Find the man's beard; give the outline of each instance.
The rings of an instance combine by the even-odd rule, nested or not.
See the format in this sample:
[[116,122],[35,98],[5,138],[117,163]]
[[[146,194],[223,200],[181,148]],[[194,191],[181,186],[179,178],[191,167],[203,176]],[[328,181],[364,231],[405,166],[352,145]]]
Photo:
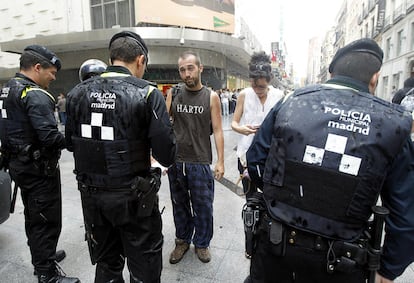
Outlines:
[[184,82],[185,83],[187,87],[192,88],[198,85],[199,81],[199,79],[197,78],[192,78],[189,80],[186,79]]

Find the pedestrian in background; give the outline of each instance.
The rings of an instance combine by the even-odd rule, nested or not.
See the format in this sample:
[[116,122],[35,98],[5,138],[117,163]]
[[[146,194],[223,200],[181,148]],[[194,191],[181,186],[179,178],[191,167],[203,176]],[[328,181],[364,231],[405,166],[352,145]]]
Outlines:
[[414,77],[407,78],[404,82],[403,88],[397,91],[394,95],[392,99],[392,102],[397,104],[401,104],[401,101],[408,95],[414,95]]
[[60,93],[57,99],[58,99],[56,106],[58,111],[58,115],[60,123],[64,126],[66,123],[66,99],[64,94],[62,93]]
[[229,114],[229,103],[230,95],[228,89],[222,89],[222,91],[220,95],[221,102],[222,108],[222,115],[224,116],[228,116]]
[[270,57],[264,52],[256,52],[251,57],[249,64],[249,74],[251,87],[241,90],[237,98],[237,102],[231,126],[234,131],[242,135],[237,146],[238,167],[242,180],[243,190],[247,198],[257,191],[257,186],[247,178],[243,178],[243,172],[247,169],[246,154],[255,134],[266,116],[270,110],[283,96],[283,92],[279,89],[275,89],[270,83],[273,78]]
[[175,139],[162,94],[156,87],[142,79],[148,63],[148,49],[142,38],[134,32],[125,31],[114,34],[109,43],[109,49],[111,64],[103,74],[85,80],[68,93],[67,104],[68,121],[65,129],[68,149],[74,153],[76,176],[81,197],[87,239],[92,263],[96,264],[95,283],[114,282],[124,282],[123,273],[126,258],[131,282],[159,282],[162,268],[162,251],[163,241],[161,216],[158,205],[158,191],[160,184],[160,170],[151,170],[150,157],[151,153],[163,166],[170,166],[175,160]]
[[2,126],[1,141],[2,147],[10,154],[9,172],[16,186],[20,188],[24,207],[25,229],[35,271],[39,283],[51,283],[55,282],[68,283],[80,282],[77,278],[67,277],[56,264],[56,260],[62,260],[65,256],[64,250],[59,252],[57,257],[56,250],[62,226],[62,211],[61,184],[59,162],[61,150],[65,148],[64,136],[58,131],[57,124],[54,114],[56,102],[54,98],[47,90],[50,83],[56,79],[56,73],[61,69],[61,61],[54,53],[43,46],[37,45],[30,45],[25,48],[20,58],[20,70],[14,78],[10,79],[2,89],[0,100],[3,109],[1,119]]
[[[224,173],[224,142],[221,117],[221,107],[219,95],[202,85],[201,76],[203,69],[199,56],[191,51],[186,51],[178,58],[178,68],[180,76],[184,83],[178,90],[169,92],[166,103],[173,120],[173,126],[177,139],[177,156],[176,163],[168,169],[168,173],[176,234],[175,247],[170,256],[170,263],[175,264],[181,260],[192,242],[195,247],[195,251],[199,259],[205,263],[211,260],[209,249],[210,242],[213,236],[213,211],[214,189],[214,178],[221,179]],[[217,162],[214,169],[214,177],[210,165],[212,161],[212,153],[210,137],[213,133],[217,154]]]
[[[314,85],[299,89],[275,106],[269,113],[255,137],[247,153],[248,171],[252,180],[262,187],[265,207],[259,223],[250,269],[250,278],[244,282],[308,282],[365,283],[369,274],[375,276],[375,272],[369,272],[368,266],[380,261],[380,265],[375,282],[390,282],[400,275],[414,259],[412,248],[414,244],[414,175],[412,169],[414,165],[414,146],[410,139],[412,117],[400,106],[389,103],[373,95],[375,91],[383,58],[383,51],[373,39],[364,38],[353,42],[338,50],[329,67],[332,78],[322,85]],[[374,252],[367,233],[374,239],[374,233],[382,233],[382,228],[377,231],[373,228],[368,231],[368,221],[380,194],[383,205],[391,211],[385,223],[385,237],[382,254]]]

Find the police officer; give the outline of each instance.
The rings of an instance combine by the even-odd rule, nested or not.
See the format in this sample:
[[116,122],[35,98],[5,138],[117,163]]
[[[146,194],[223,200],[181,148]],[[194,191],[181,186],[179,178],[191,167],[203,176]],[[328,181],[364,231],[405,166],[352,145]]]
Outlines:
[[61,230],[62,220],[61,186],[60,173],[58,162],[61,150],[65,147],[64,137],[58,130],[54,114],[55,98],[46,90],[51,82],[56,79],[56,74],[61,67],[61,62],[55,54],[43,46],[31,45],[25,48],[20,58],[20,72],[3,87],[0,100],[2,111],[2,130],[1,137],[2,147],[10,154],[9,172],[16,185],[21,189],[21,195],[24,207],[26,233],[32,257],[32,260],[39,282],[63,282],[67,283],[80,282],[77,278],[65,277],[56,265],[56,248]]
[[80,68],[79,71],[79,78],[81,82],[90,78],[94,76],[100,75],[102,73],[106,70],[107,66],[105,63],[100,60],[96,59],[88,59],[82,63]]
[[403,88],[398,90],[394,95],[392,99],[392,102],[397,104],[401,104],[402,100],[407,96],[410,95],[414,95],[414,77],[410,77],[404,81]]
[[[365,282],[369,273],[375,277],[375,261],[379,259],[366,236],[367,223],[380,193],[383,205],[389,209],[390,213],[386,220],[386,235],[376,282],[392,282],[414,260],[414,254],[408,247],[414,246],[414,175],[411,170],[414,163],[414,147],[410,140],[411,117],[400,106],[386,102],[374,96],[384,53],[372,39],[360,39],[338,50],[329,67],[332,78],[322,85],[309,86],[296,91],[274,107],[263,123],[247,153],[248,169],[251,178],[263,187],[263,194],[266,208],[257,230],[256,246],[252,257],[249,282]],[[374,272],[367,272],[369,266]]]
[[76,176],[81,194],[82,203],[86,232],[92,263],[97,264],[96,269],[95,282],[123,282],[124,260],[128,257],[128,267],[130,274],[130,282],[159,282],[162,266],[162,249],[163,241],[161,216],[159,211],[157,193],[160,183],[160,171],[150,170],[150,153],[164,166],[170,166],[175,160],[175,139],[163,96],[158,89],[142,79],[148,62],[148,49],[142,38],[136,32],[124,31],[114,35],[111,39],[109,45],[110,58],[112,65],[103,73],[79,84],[68,94],[67,103],[68,120],[66,127],[66,139],[68,147],[74,154]]

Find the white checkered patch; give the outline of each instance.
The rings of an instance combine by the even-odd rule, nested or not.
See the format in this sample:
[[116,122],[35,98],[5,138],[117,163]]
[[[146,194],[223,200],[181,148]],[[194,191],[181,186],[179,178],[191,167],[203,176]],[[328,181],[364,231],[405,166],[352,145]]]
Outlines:
[[305,151],[303,158],[303,162],[316,165],[321,166],[322,164],[325,153],[327,151],[339,154],[342,156],[338,167],[338,171],[348,174],[356,176],[358,172],[361,165],[361,158],[345,154],[345,150],[348,138],[346,137],[333,134],[328,134],[327,140],[324,148],[318,148],[313,146],[307,145]]
[[7,114],[6,110],[3,105],[3,100],[0,100],[0,106],[1,114],[1,118],[7,119]]
[[103,126],[103,113],[96,113],[92,112],[91,115],[91,124],[81,124],[81,136],[85,138],[92,138],[92,128],[97,126],[100,130],[101,140],[114,140],[114,131],[113,127]]

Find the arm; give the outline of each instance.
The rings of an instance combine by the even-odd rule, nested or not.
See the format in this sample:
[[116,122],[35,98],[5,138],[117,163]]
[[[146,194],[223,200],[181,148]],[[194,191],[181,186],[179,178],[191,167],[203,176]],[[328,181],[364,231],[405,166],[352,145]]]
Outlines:
[[70,108],[71,104],[72,97],[71,93],[69,93],[66,100],[66,107],[67,119],[65,127],[65,134],[66,146],[67,150],[73,152],[73,147],[72,138],[73,128],[72,130],[73,124],[73,115],[71,107]]
[[171,112],[172,96],[172,88],[169,88],[167,92],[167,96],[165,101],[166,105],[167,113],[169,113],[171,117]]
[[389,280],[383,277],[377,273],[376,276],[375,283],[393,283],[393,281],[391,280]]
[[224,139],[222,126],[221,113],[221,104],[220,99],[216,93],[212,91],[210,96],[210,100],[211,118],[214,137],[217,154],[217,162],[215,166],[215,170],[214,175],[217,180],[221,179],[224,174]]
[[30,120],[31,125],[37,134],[37,137],[41,145],[47,148],[60,149],[65,148],[65,137],[59,132],[54,114],[55,103],[51,95],[44,90],[42,90],[35,88],[37,89],[28,90],[26,96],[23,98],[27,114]]
[[239,96],[236,103],[236,107],[235,109],[231,126],[233,130],[240,134],[246,135],[255,134],[257,130],[257,128],[256,128],[251,125],[240,125],[240,121],[243,114],[244,110],[245,92],[243,90],[239,95]]
[[170,122],[164,98],[158,89],[154,89],[151,93],[148,98],[148,104],[150,107],[151,114],[151,119],[149,129],[149,137],[152,150],[152,154],[155,159],[163,166],[167,167],[175,162],[176,150],[176,141],[172,126]]
[[378,273],[383,277],[389,280],[393,280],[402,274],[407,267],[414,261],[414,255],[413,251],[414,247],[414,178],[413,170],[414,166],[414,145],[408,137],[407,140],[399,154],[394,161],[387,177],[381,194],[383,205],[389,209],[390,213],[386,220],[385,227],[385,236],[383,248],[383,253],[381,257],[381,265]]
[[260,130],[256,134],[250,147],[246,154],[249,175],[252,180],[259,188],[263,188],[263,181],[262,179],[266,161],[271,144],[272,138],[272,131],[276,117],[277,109],[276,105],[268,114],[262,124]]

